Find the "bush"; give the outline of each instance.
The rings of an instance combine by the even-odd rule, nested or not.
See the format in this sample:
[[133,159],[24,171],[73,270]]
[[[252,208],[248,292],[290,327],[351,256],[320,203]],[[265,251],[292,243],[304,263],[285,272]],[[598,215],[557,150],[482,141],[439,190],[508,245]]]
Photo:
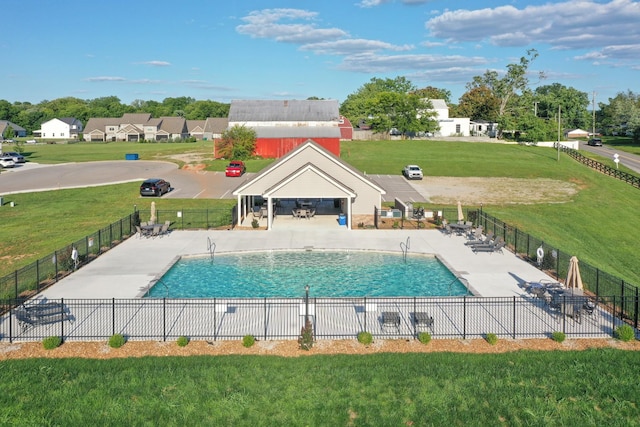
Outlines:
[[254,229],[259,228],[259,221],[257,219],[253,219],[251,223],[251,224]]
[[427,332],[420,332],[418,335],[418,340],[423,344],[428,344],[431,340],[431,334]]
[[121,334],[113,334],[109,339],[108,343],[111,348],[119,348],[123,346],[126,342],[126,341],[125,337]]
[[566,338],[566,336],[564,332],[558,331],[554,331],[551,336],[553,340],[559,343],[562,343]]
[[313,327],[311,321],[307,319],[302,329],[298,340],[299,348],[303,350],[310,350],[312,347],[314,342],[313,331]]
[[624,342],[628,342],[635,338],[635,333],[632,327],[628,325],[625,324],[618,327],[615,331],[615,337]]
[[185,336],[179,336],[177,340],[177,345],[180,347],[184,347],[188,345],[189,343],[189,338]]
[[491,333],[487,333],[489,334],[486,334],[485,339],[490,345],[494,345],[498,342],[498,338],[496,334]]
[[252,335],[245,335],[243,338],[243,346],[247,348],[252,347],[255,343],[255,337]]
[[361,344],[367,345],[371,344],[373,341],[373,337],[371,333],[364,331],[363,331],[359,333],[358,332],[357,339]]
[[55,349],[55,348],[59,347],[62,343],[62,338],[58,336],[50,336],[46,338],[42,340],[42,342],[44,349],[49,350]]

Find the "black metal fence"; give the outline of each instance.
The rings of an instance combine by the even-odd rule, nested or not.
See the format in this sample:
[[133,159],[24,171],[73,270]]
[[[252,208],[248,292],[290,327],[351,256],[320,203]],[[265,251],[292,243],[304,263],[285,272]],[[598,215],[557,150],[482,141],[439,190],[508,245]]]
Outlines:
[[627,183],[637,188],[640,188],[640,177],[616,169],[584,156],[574,149],[561,145],[560,149],[576,160],[606,175],[614,177]]
[[[26,266],[16,270],[12,273],[0,278],[0,299],[28,299],[94,259],[136,233],[135,225],[140,225],[140,221],[150,217],[150,211],[137,211],[103,228],[45,256]],[[171,229],[196,229],[231,228],[231,224],[238,220],[235,207],[233,209],[173,210],[160,210],[156,211],[157,223],[171,222]]]
[[[562,331],[569,337],[610,337],[623,322],[616,311],[608,311],[607,307],[625,306],[625,302],[614,296],[597,299],[598,306],[590,313],[564,313],[543,300],[529,295],[499,298],[471,297],[427,298],[352,298],[230,299],[63,299],[61,309],[71,320],[62,321],[54,315],[47,324],[34,325],[17,320],[18,309],[14,308],[16,301],[2,301],[7,311],[0,321],[0,340],[19,341],[41,340],[49,336],[59,336],[66,340],[105,340],[118,332],[130,340],[173,340],[183,335],[193,340],[219,340],[239,339],[246,335],[252,335],[259,339],[294,339],[298,337],[307,315],[313,324],[315,339],[344,339],[355,338],[359,332],[366,331],[378,338],[414,338],[421,332],[428,332],[435,338],[480,338],[490,333],[506,338],[532,338],[549,337],[553,332]],[[396,313],[397,322],[385,323],[387,313]],[[415,320],[427,318],[434,321],[422,324]]]

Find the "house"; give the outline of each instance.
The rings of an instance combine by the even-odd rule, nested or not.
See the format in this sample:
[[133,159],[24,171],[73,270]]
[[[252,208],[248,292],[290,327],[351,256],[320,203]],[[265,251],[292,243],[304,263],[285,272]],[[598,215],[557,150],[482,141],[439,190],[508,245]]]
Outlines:
[[150,114],[146,113],[126,113],[120,118],[90,118],[85,128],[84,137],[84,141],[128,141],[132,142],[145,140],[150,141],[170,141],[184,139],[189,136],[186,120],[182,117],[170,117],[152,118]]
[[278,158],[288,153],[293,149],[310,139],[337,156],[340,156],[340,140],[341,136],[339,106],[337,100],[237,100],[231,102],[228,127],[239,126],[245,126],[253,129],[257,136],[255,155],[267,158]]
[[66,117],[62,118],[55,118],[41,124],[40,129],[33,131],[33,134],[42,138],[59,139],[78,139],[79,134],[83,132],[83,125],[78,119],[71,117]]
[[213,140],[221,138],[223,132],[227,129],[229,121],[228,118],[211,117],[206,119],[204,127],[204,131],[202,137],[203,140]]
[[380,209],[385,190],[362,173],[323,147],[312,140],[307,140],[289,152],[235,189],[232,194],[237,197],[237,210],[239,214],[239,224],[249,220],[256,196],[267,203],[267,230],[277,225],[273,223],[274,210],[278,205],[283,206],[295,205],[298,200],[330,201],[330,208],[326,215],[345,215],[347,228],[351,228],[354,223],[365,222],[373,218],[375,208]]
[[436,115],[434,118],[438,122],[439,130],[435,132],[435,136],[469,136],[471,127],[469,118],[449,118],[449,108],[444,99],[431,99],[432,107],[431,111],[435,111]]
[[493,138],[497,137],[498,129],[498,123],[494,122],[490,122],[485,120],[476,120],[470,122],[470,131],[471,135],[476,136],[487,136]]
[[567,138],[578,138],[582,137],[585,138],[589,136],[589,132],[578,128],[579,129],[574,129],[566,132],[565,134]]
[[2,140],[7,128],[13,128],[13,137],[26,137],[27,135],[26,129],[16,124],[6,120],[0,120],[0,140]]
[[207,120],[186,120],[187,129],[189,137],[194,138],[198,140],[203,140],[204,128]]

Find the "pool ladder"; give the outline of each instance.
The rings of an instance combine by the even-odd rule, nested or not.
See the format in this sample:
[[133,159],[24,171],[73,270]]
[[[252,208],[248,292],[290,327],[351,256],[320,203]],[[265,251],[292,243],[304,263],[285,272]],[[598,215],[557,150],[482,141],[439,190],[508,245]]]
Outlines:
[[410,249],[410,237],[408,236],[406,240],[406,242],[400,242],[400,247],[402,251],[403,255],[403,259],[406,264],[408,250]]
[[214,259],[214,257],[216,246],[215,242],[212,241],[210,237],[207,237],[207,249],[210,254],[211,261],[215,260]]

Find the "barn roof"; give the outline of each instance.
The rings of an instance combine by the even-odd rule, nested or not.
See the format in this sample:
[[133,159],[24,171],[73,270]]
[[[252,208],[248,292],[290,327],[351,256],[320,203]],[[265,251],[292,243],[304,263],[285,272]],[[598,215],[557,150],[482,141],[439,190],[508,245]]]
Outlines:
[[339,106],[337,100],[235,100],[231,102],[229,116],[229,122],[268,121],[339,121]]

